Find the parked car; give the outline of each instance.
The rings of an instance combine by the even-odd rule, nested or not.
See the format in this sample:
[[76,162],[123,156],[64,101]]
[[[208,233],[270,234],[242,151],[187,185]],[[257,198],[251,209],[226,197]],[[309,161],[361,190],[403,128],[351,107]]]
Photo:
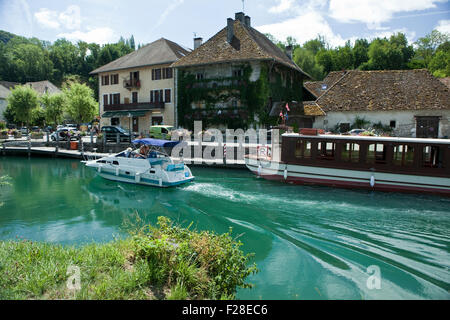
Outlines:
[[151,126],[149,132],[150,138],[161,139],[167,140],[171,140],[171,131],[175,129],[173,126],[163,125],[154,125],[156,126]]
[[27,127],[23,127],[18,130],[23,134],[28,134],[28,128]]
[[78,130],[78,125],[76,124],[66,124],[65,126],[66,128],[70,128],[72,130]]
[[120,138],[120,142],[129,142],[130,140],[130,133],[124,130],[123,128],[115,126],[103,126],[101,130],[101,131],[104,135],[106,139],[106,141],[117,141],[117,134],[119,134]]
[[59,136],[59,141],[68,141],[68,140],[70,136],[70,140],[78,140],[79,138],[79,133],[71,128],[67,128],[66,127],[58,129],[50,135],[50,139],[53,141],[57,141],[57,140]]
[[366,129],[353,129],[349,131],[348,130],[347,134],[352,135],[362,135],[360,134],[366,131]]
[[31,128],[31,132],[40,132],[41,130],[38,126],[34,126]]

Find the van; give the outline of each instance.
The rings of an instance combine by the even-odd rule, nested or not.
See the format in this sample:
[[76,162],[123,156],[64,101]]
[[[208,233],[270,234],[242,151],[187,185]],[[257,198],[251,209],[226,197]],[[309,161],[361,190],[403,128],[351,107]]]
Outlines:
[[154,125],[156,126],[151,126],[149,132],[150,138],[160,139],[167,140],[171,140],[171,131],[175,129],[174,128],[173,126],[161,125]]

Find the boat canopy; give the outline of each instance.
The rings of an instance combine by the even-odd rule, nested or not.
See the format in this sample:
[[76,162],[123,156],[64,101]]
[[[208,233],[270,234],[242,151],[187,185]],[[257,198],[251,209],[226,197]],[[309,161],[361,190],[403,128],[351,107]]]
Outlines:
[[179,144],[182,141],[173,141],[157,139],[147,138],[142,138],[144,139],[140,139],[134,140],[131,142],[134,144],[141,144],[153,146],[157,147],[168,148],[172,148]]

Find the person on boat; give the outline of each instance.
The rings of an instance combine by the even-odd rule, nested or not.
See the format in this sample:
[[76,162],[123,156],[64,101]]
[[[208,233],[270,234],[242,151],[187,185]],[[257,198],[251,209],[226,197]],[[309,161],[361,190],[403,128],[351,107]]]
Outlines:
[[139,150],[139,155],[138,153],[137,157],[142,157],[147,158],[147,155],[149,150],[149,146],[146,145],[142,145]]

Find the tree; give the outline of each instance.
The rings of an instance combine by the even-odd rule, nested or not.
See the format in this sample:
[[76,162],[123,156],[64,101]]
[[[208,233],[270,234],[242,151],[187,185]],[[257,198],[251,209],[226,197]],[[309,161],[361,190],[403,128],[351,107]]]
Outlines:
[[17,121],[15,117],[15,113],[13,109],[12,109],[10,105],[7,105],[7,106],[4,112],[3,111],[3,116],[7,122],[8,123],[16,123]]
[[345,46],[344,47],[340,47],[336,50],[333,58],[334,70],[340,70],[353,69],[354,62],[354,58],[353,56],[351,47],[350,42],[347,42]]
[[429,69],[432,74],[437,77],[446,77],[450,76],[450,51],[448,50],[439,50],[432,58],[430,61],[429,65]]
[[331,51],[325,49],[321,49],[317,54],[315,58],[318,65],[320,65],[323,69],[326,74],[327,74],[332,71],[336,69],[335,68],[333,60],[333,55]]
[[43,107],[41,106],[37,106],[37,107],[31,110],[31,124],[34,125],[42,127],[45,123],[45,111]]
[[70,116],[74,121],[79,124],[81,123],[90,122],[97,113],[97,103],[93,96],[93,90],[84,84],[76,83],[75,82],[70,84],[70,86],[63,89],[63,91],[66,101],[66,110]]
[[311,51],[301,47],[299,47],[294,50],[294,61],[302,70],[308,74],[315,80],[322,80],[324,76],[323,68],[316,63],[314,53]]
[[46,93],[46,94],[42,95],[40,100],[42,105],[45,109],[45,119],[48,124],[52,124],[56,126],[61,122],[62,122],[65,105],[66,102],[64,93],[59,93],[50,95]]
[[317,54],[320,50],[325,49],[326,43],[324,37],[319,35],[316,39],[310,40],[306,42],[303,44],[303,48],[307,50],[312,52],[314,55],[318,55]]
[[15,120],[19,122],[26,123],[28,128],[32,118],[32,111],[39,106],[39,101],[37,92],[27,85],[17,86],[11,90],[11,94],[7,97],[8,105],[13,111]]
[[361,65],[369,60],[368,53],[369,46],[369,42],[365,39],[357,39],[354,46],[352,51],[353,55],[355,69]]

